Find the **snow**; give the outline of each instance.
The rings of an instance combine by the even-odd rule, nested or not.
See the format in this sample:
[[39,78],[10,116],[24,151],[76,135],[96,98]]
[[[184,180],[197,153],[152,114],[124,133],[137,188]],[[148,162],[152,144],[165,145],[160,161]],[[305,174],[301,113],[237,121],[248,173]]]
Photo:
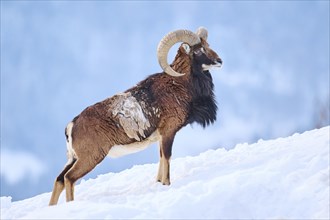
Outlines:
[[1,197],[1,219],[58,219],[62,218],[118,219],[136,218],[140,219],[157,218],[167,219],[172,218],[181,219],[185,218],[204,219],[208,218],[219,219],[313,219],[329,219],[329,138],[330,126],[316,130],[308,131],[302,134],[295,134],[289,137],[266,141],[260,140],[254,144],[238,144],[233,150],[226,150],[222,148],[215,150],[209,150],[197,156],[173,159],[171,163],[171,186],[164,186],[155,182],[158,164],[148,164],[135,166],[119,173],[111,173],[100,175],[96,179],[83,180],[75,187],[75,201],[66,204],[63,192],[57,206],[48,207],[50,193],[45,193],[22,201],[12,202],[10,197]]

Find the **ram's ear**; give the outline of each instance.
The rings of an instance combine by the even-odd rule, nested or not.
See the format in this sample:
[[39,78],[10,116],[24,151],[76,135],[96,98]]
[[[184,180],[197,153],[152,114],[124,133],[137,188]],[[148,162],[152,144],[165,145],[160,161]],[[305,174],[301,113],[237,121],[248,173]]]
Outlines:
[[187,54],[189,54],[190,50],[190,46],[188,44],[184,43],[183,42],[182,46],[186,53]]

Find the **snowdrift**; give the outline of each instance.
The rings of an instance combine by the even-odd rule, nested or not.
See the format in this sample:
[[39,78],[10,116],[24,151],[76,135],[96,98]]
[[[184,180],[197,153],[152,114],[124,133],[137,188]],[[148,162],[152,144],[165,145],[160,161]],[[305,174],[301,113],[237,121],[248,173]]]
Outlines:
[[47,207],[51,193],[45,193],[26,200],[11,202],[11,197],[1,197],[1,219],[55,219],[64,218],[119,219],[136,218],[140,219],[157,218],[167,219],[172,218],[180,219],[185,218],[203,219],[208,218],[225,219],[238,219],[242,218],[253,219],[329,219],[329,127],[294,135],[287,138],[265,141],[261,140],[254,144],[240,144],[230,151],[222,149],[206,151],[198,156],[173,159],[171,165],[171,186],[164,186],[155,182],[158,164],[149,164],[137,166],[119,173],[110,173],[99,176],[95,179],[83,180],[75,188],[75,202],[66,203],[63,192],[57,206]]

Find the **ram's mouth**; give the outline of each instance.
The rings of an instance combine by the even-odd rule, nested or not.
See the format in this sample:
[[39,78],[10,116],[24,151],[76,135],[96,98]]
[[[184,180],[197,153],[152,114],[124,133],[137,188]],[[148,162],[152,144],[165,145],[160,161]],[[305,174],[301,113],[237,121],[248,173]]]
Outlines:
[[212,65],[212,67],[219,68],[222,66],[222,63],[218,63],[218,61],[216,64]]
[[222,65],[222,63],[217,62],[214,64],[209,65],[203,64],[202,65],[203,71],[205,71],[209,70],[213,68],[220,68]]

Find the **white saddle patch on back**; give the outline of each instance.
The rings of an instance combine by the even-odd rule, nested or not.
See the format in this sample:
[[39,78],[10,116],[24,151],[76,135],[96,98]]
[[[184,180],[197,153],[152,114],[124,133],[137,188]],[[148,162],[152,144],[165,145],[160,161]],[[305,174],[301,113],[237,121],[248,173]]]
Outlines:
[[112,111],[113,116],[117,117],[119,120],[119,122],[122,127],[129,138],[133,138],[138,141],[140,141],[139,135],[145,138],[145,133],[143,132],[151,126],[148,120],[145,116],[143,112],[142,108],[139,102],[129,92],[125,93],[119,94],[114,97],[113,103],[108,111]]

